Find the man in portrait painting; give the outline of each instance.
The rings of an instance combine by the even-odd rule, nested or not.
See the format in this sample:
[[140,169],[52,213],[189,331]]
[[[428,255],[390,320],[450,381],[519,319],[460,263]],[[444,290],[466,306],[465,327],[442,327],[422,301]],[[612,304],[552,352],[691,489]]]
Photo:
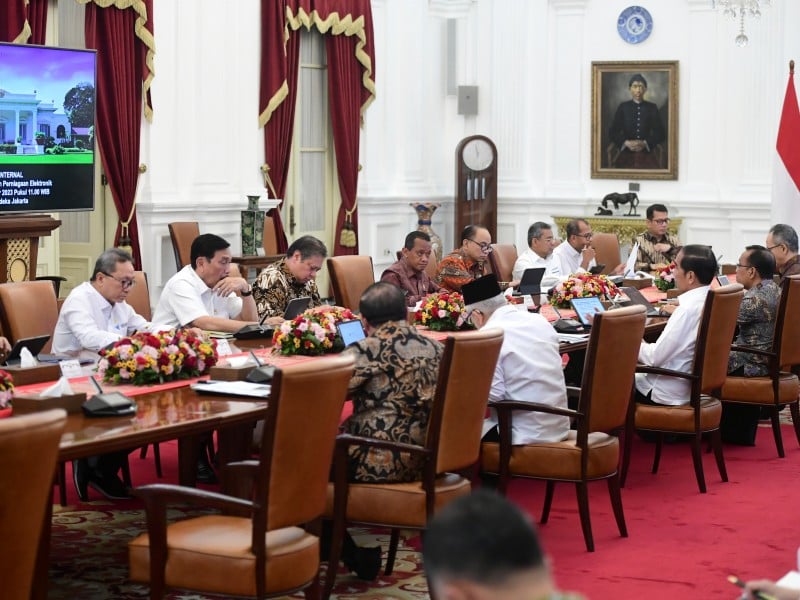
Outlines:
[[631,96],[631,100],[620,103],[616,110],[608,133],[612,146],[609,147],[609,167],[624,169],[663,169],[659,156],[661,150],[657,147],[666,139],[666,130],[657,105],[644,99],[647,89],[647,80],[640,74],[635,74],[630,79],[628,85]]

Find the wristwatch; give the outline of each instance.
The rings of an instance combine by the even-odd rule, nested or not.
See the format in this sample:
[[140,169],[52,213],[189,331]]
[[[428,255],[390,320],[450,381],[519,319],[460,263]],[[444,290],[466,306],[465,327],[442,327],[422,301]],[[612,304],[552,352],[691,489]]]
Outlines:
[[249,287],[248,290],[241,292],[240,291],[240,296],[243,297],[248,297],[252,295],[253,291],[252,292],[252,287]]

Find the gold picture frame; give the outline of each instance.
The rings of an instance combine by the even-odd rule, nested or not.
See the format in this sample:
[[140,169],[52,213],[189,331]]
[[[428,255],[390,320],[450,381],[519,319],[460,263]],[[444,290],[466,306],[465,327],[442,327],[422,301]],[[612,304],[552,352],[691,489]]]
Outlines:
[[[679,61],[643,61],[619,62],[592,62],[592,139],[591,178],[678,180],[678,85]],[[639,98],[634,98],[634,93],[641,93],[642,80],[644,92]]]

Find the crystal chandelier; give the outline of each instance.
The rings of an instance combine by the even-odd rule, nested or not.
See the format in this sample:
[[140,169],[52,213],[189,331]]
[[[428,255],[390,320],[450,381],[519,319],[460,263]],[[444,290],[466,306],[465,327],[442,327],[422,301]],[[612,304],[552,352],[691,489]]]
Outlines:
[[734,40],[737,46],[742,47],[746,46],[749,40],[744,30],[745,15],[755,18],[760,18],[761,14],[761,6],[769,6],[772,0],[712,0],[712,7],[721,11],[724,16],[729,17],[733,20],[739,20],[739,33]]

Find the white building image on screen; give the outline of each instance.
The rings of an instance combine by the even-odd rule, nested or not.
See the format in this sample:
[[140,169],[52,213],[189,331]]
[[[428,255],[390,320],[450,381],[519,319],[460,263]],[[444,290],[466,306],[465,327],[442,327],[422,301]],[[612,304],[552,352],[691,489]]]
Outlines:
[[55,105],[38,99],[35,92],[31,94],[12,93],[0,88],[0,143],[11,144],[18,143],[24,146],[36,146],[36,137],[37,131],[43,133],[45,138],[52,136],[58,144],[71,138],[71,126],[65,113],[59,112]]

